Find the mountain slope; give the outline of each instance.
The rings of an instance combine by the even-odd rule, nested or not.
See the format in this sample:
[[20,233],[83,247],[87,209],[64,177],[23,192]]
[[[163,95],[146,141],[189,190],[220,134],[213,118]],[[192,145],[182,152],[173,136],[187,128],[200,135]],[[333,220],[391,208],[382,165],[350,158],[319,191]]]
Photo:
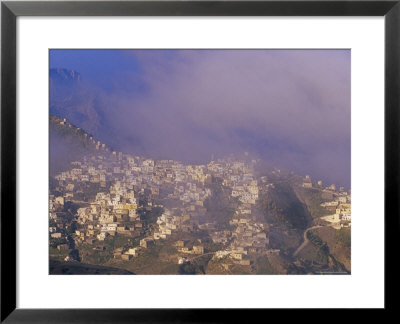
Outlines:
[[107,154],[111,151],[111,148],[95,139],[93,136],[81,129],[71,124],[65,119],[50,115],[49,124],[50,174],[50,176],[70,168],[70,163],[73,161],[82,159],[84,155],[100,152]]
[[81,76],[77,71],[66,69],[58,68],[56,69],[50,69],[49,75],[50,85],[50,114],[59,116],[67,119],[74,124],[87,130],[93,133],[97,130],[100,124],[100,118],[96,103],[98,101],[94,92],[90,86],[82,80]]

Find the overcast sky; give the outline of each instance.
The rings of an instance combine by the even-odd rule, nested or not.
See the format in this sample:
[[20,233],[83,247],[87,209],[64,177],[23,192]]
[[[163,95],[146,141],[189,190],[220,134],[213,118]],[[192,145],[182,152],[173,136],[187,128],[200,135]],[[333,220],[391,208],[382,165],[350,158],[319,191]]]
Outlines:
[[82,80],[81,86],[94,98],[90,103],[99,114],[104,122],[95,131],[97,136],[124,151],[135,154],[143,154],[157,158],[171,158],[193,163],[203,163],[208,161],[212,154],[216,156],[247,151],[276,165],[292,170],[301,175],[309,174],[316,180],[321,179],[327,184],[350,186],[350,50],[102,50],[52,50],[50,58],[50,67],[73,69],[80,72]]

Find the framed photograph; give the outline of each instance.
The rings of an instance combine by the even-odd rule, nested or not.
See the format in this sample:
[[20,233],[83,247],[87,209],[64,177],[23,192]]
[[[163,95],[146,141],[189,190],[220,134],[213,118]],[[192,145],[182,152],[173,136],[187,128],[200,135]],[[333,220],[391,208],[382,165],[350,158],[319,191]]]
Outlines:
[[395,305],[390,296],[399,281],[394,274],[395,237],[399,234],[398,175],[399,153],[399,109],[400,5],[398,1],[132,1],[115,2],[101,1],[2,1],[1,10],[1,320],[7,323],[34,322],[165,322],[234,321],[238,312],[249,314],[272,309],[359,308],[390,309]]

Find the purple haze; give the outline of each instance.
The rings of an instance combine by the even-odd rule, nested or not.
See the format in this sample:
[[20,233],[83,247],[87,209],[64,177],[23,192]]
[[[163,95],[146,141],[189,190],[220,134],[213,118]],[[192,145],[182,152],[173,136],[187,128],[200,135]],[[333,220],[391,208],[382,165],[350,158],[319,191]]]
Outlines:
[[[302,175],[309,174],[316,180],[350,187],[350,116],[350,50],[132,50],[112,51],[107,54],[107,60],[115,60],[113,69],[105,69],[103,74],[101,59],[96,66],[96,49],[83,54],[93,58],[93,62],[82,67],[67,55],[75,55],[72,50],[62,52],[52,51],[51,67],[59,67],[77,69],[85,80],[80,86],[94,98],[88,105],[98,114],[97,119],[102,121],[87,129],[104,141],[120,150],[134,154],[142,154],[157,158],[171,158],[193,163],[202,163],[208,161],[212,154],[219,156],[247,151],[268,161]],[[78,119],[70,121],[83,127]]]

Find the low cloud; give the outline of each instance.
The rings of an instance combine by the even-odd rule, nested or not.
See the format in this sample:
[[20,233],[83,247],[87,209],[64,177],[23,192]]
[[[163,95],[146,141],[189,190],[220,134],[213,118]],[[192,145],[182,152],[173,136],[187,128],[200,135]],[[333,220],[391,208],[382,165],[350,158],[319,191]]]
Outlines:
[[[350,186],[350,50],[191,50],[173,51],[139,50],[123,52],[140,66],[140,72],[129,77],[124,74],[119,81],[117,76],[113,75],[113,91],[96,90],[95,108],[103,123],[93,133],[119,149],[134,154],[143,154],[160,158],[171,158],[193,163],[202,163],[208,161],[212,154],[216,156],[247,151],[266,160],[301,174],[309,174],[326,182]],[[124,83],[120,88],[118,82]]]

